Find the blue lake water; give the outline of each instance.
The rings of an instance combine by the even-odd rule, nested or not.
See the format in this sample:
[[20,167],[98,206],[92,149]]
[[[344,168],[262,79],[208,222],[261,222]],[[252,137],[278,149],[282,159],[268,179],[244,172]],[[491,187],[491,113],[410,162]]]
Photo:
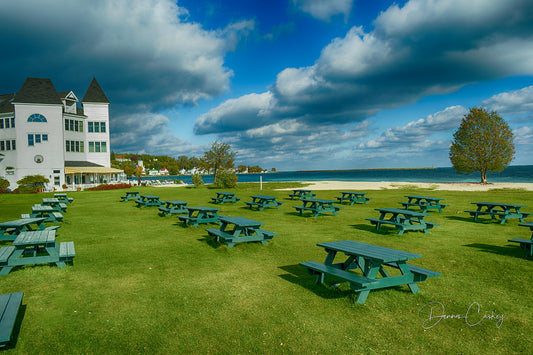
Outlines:
[[[238,174],[238,182],[259,182],[261,177],[263,182],[302,181],[393,181],[416,182],[434,182],[438,183],[455,182],[480,182],[480,176],[479,172],[468,175],[459,174],[451,167],[444,168],[392,170],[381,170],[307,171],[280,172],[260,174]],[[533,183],[533,165],[525,165],[523,166],[510,166],[500,173],[488,173],[488,182]],[[185,183],[192,183],[190,175],[182,175],[178,176],[154,177],[143,177],[142,180],[155,180],[174,179],[181,180]],[[213,179],[213,175],[202,175],[204,183],[212,183]]]

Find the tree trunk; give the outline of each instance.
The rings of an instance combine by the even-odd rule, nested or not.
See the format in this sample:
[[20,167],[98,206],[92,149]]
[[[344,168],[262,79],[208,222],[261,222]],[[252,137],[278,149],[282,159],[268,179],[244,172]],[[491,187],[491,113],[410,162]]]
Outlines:
[[481,179],[480,183],[483,184],[488,184],[487,177],[487,170],[484,170],[484,169],[480,171],[481,175]]

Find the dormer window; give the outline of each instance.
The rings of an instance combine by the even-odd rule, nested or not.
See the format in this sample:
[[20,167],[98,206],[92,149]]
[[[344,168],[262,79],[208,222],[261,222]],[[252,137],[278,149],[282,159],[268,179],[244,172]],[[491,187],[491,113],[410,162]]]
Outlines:
[[28,117],[28,122],[47,122],[45,116],[35,113],[37,114],[33,114]]

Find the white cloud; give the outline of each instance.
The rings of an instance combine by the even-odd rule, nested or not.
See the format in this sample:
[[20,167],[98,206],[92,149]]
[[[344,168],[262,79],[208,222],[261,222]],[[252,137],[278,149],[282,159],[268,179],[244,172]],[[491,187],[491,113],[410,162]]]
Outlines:
[[495,111],[502,115],[508,115],[529,113],[533,112],[533,86],[529,86],[521,89],[502,93],[495,95],[483,101],[481,104],[491,111]]
[[297,7],[303,11],[318,19],[326,21],[330,20],[332,16],[339,14],[343,14],[346,20],[350,13],[353,4],[353,0],[292,0],[292,3]]

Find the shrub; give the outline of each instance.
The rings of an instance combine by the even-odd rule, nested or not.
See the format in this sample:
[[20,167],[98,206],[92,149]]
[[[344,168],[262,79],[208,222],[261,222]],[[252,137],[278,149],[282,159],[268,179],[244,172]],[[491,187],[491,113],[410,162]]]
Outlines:
[[11,192],[7,189],[9,187],[10,183],[6,179],[2,178],[0,178],[0,193],[7,193]]
[[237,182],[238,178],[236,174],[235,173],[231,171],[226,170],[218,173],[215,181],[214,182],[214,186],[218,188],[233,188],[237,186]]
[[121,184],[104,184],[93,187],[86,189],[88,191],[96,191],[109,190],[120,189],[131,188],[131,184],[127,183],[123,183]]
[[192,182],[195,186],[199,187],[198,186],[204,185],[204,182],[201,176],[201,175],[196,173],[192,175]]

